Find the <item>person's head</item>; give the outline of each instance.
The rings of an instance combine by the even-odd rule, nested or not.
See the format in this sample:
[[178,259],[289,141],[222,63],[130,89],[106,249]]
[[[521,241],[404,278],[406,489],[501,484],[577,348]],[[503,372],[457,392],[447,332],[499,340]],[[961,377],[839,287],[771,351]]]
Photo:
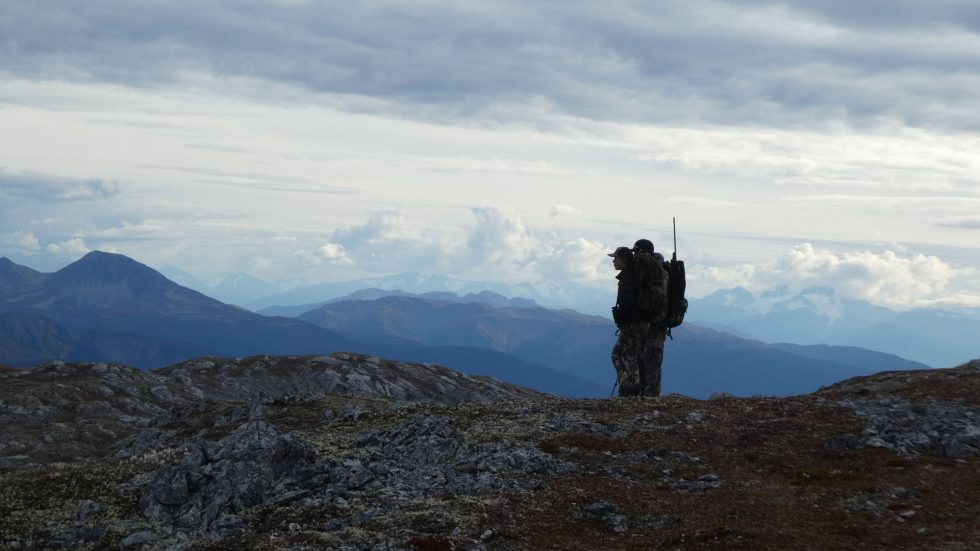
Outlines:
[[633,251],[629,248],[624,246],[620,246],[612,253],[608,253],[608,256],[612,257],[615,269],[621,270],[632,265],[633,259]]
[[640,239],[635,242],[633,250],[637,252],[654,253],[654,245],[650,240],[646,239]]

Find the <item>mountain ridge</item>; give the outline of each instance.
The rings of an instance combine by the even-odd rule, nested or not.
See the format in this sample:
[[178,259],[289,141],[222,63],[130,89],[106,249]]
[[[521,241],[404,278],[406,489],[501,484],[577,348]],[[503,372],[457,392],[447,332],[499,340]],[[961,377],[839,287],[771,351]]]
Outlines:
[[[5,289],[0,297],[0,313],[6,312],[8,316],[40,316],[71,333],[75,352],[56,359],[93,359],[120,361],[142,367],[157,367],[209,351],[216,354],[245,355],[252,353],[329,352],[350,344],[347,339],[330,331],[288,318],[269,318],[228,305],[170,281],[157,271],[123,255],[93,251],[75,262],[40,279],[31,286]],[[141,353],[149,348],[157,348],[159,352]],[[18,363],[16,358],[6,357],[4,361]]]
[[547,308],[566,308],[573,303],[577,310],[589,314],[609,315],[609,302],[615,299],[615,287],[604,286],[600,288],[569,281],[544,281],[533,283],[509,283],[463,280],[440,274],[407,272],[386,276],[336,282],[319,283],[286,291],[254,300],[244,305],[256,312],[267,308],[323,303],[367,288],[378,288],[388,290],[399,290],[410,293],[449,292],[461,294],[476,294],[486,291],[509,297],[518,297],[533,301]]
[[330,304],[355,300],[376,300],[381,298],[402,296],[461,303],[476,303],[485,304],[496,307],[541,308],[541,306],[531,299],[517,298],[509,298],[494,292],[485,290],[477,293],[469,293],[462,295],[446,291],[431,291],[418,294],[410,293],[400,290],[388,290],[376,288],[368,288],[359,290],[337,298],[306,304],[287,306],[272,306],[261,309],[258,313],[265,315],[292,317],[298,317],[307,312]]
[[[607,319],[575,312],[534,309],[491,308],[485,305],[452,303],[410,296],[391,296],[369,301],[347,301],[327,304],[301,315],[300,319],[342,332],[356,339],[368,334],[404,339],[428,345],[460,345],[485,347],[514,355],[527,361],[568,372],[611,389],[614,380],[608,357],[616,338],[614,325]],[[786,395],[808,392],[845,377],[872,373],[871,368],[849,358],[858,352],[846,347],[827,347],[798,354],[788,349],[781,350],[760,341],[747,340],[691,324],[674,329],[674,339],[667,341],[664,364],[664,391],[706,397],[715,392],[727,392],[739,395],[764,394]],[[867,352],[861,358],[890,369],[920,369],[928,366],[890,355]]]
[[692,299],[688,317],[691,322],[735,330],[742,336],[770,343],[821,344],[858,347],[903,357],[935,367],[956,365],[975,355],[975,342],[980,341],[980,311],[952,311],[928,308],[898,311],[857,300],[841,300],[830,290],[816,287],[793,293],[783,289],[775,289],[757,296],[741,288],[719,290],[701,299]]
[[[0,292],[0,311],[9,330],[0,341],[0,361],[25,366],[43,359],[110,361],[144,367],[159,367],[197,356],[248,356],[258,354],[323,354],[339,351],[351,351],[419,362],[441,363],[468,372],[502,377],[516,383],[569,396],[604,396],[615,382],[608,355],[615,340],[615,327],[608,319],[567,310],[551,310],[518,300],[519,307],[494,307],[479,302],[450,302],[429,298],[402,296],[334,303],[318,310],[341,316],[340,320],[266,317],[221,302],[171,282],[160,273],[122,255],[94,252],[52,274],[37,277],[33,285]],[[867,367],[832,358],[842,350],[825,348],[823,355],[796,354],[685,324],[674,332],[675,340],[669,342],[664,367],[664,391],[705,397],[715,392],[786,395],[803,393],[848,376],[869,373]],[[916,368],[918,364],[880,357],[881,367]],[[487,293],[471,298],[501,304],[515,304],[509,299]],[[391,306],[382,316],[376,313],[377,306]],[[426,296],[452,298],[447,293]]]
[[28,267],[19,265],[15,263],[6,257],[0,257],[0,292],[5,291],[8,289],[32,283],[44,277],[43,274]]
[[259,354],[325,354],[342,351],[400,356],[422,362],[448,362],[450,367],[482,375],[510,377],[514,382],[544,390],[577,396],[601,394],[599,385],[502,353],[470,347],[420,347],[415,344],[371,341],[363,343],[334,331],[292,318],[263,316],[235,306],[228,305],[168,280],[164,275],[123,255],[93,251],[74,263],[42,278],[36,286],[5,290],[0,296],[0,319],[6,328],[0,339],[0,360],[23,368],[42,360],[106,361],[146,368],[160,367],[198,356],[247,356]]

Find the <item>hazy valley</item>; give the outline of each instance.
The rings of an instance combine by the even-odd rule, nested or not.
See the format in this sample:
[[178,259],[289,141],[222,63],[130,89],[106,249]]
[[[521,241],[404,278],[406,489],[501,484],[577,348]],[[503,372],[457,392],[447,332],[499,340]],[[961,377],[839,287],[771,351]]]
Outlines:
[[[444,291],[415,295],[402,291],[365,290],[311,304],[280,307],[278,311],[295,317],[261,315],[217,301],[169,280],[156,271],[125,256],[95,252],[52,274],[41,273],[3,259],[0,263],[0,363],[23,368],[43,360],[115,362],[140,368],[154,368],[201,356],[239,357],[260,354],[327,354],[340,351],[365,353],[405,361],[435,363],[472,374],[482,375],[564,396],[608,396],[614,378],[608,360],[616,329],[608,318],[563,310],[549,310],[528,299],[512,299],[487,291],[462,296]],[[844,378],[886,370],[924,368],[924,364],[854,347],[814,345],[796,346],[766,344],[702,326],[692,321],[676,329],[665,359],[664,390],[704,398],[718,391],[737,395],[787,395],[809,392]]]

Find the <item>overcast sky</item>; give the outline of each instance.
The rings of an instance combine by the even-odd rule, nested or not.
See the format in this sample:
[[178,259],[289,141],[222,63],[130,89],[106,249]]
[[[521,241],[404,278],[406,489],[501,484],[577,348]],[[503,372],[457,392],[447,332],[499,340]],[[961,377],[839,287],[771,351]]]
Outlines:
[[565,280],[612,286],[612,267],[604,253],[644,236],[669,251],[672,216],[678,219],[680,255],[688,261],[690,291],[696,295],[739,285],[758,291],[777,285],[832,287],[844,296],[891,306],[980,306],[980,6],[975,1],[533,1],[105,1],[0,0],[0,256],[49,272],[94,249],[120,252],[155,267],[176,266],[204,280],[239,271],[271,281],[333,281],[405,271],[437,272],[469,279],[511,281]]

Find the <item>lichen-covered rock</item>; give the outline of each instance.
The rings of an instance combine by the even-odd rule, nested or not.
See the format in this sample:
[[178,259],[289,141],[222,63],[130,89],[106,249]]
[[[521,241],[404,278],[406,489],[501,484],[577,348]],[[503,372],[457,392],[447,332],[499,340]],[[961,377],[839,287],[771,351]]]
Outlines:
[[600,501],[589,504],[575,513],[574,518],[579,521],[599,521],[605,524],[608,530],[617,533],[623,533],[627,531],[628,527],[626,517],[621,511],[619,507],[607,501]]
[[[121,365],[51,362],[3,375],[4,384],[0,385],[0,469],[25,467],[54,460],[69,461],[84,457],[102,459],[119,452],[119,458],[139,458],[172,446],[159,432],[134,437],[145,428],[167,429],[172,426],[203,428],[238,424],[244,421],[264,418],[272,407],[335,396],[393,399],[398,401],[452,403],[486,403],[503,400],[537,401],[550,396],[536,391],[484,377],[473,376],[430,364],[414,364],[349,353],[336,353],[330,356],[259,356],[233,359],[213,358],[195,359],[152,371],[142,371]],[[339,413],[342,421],[363,419],[369,413],[354,406]],[[218,413],[212,406],[218,403],[230,405]],[[27,458],[11,458],[12,451]],[[57,434],[52,434],[52,425],[57,425]]]
[[[572,474],[580,470],[576,464],[558,459],[532,446],[518,446],[507,440],[469,444],[448,418],[434,415],[423,415],[407,421],[386,432],[367,432],[353,442],[366,449],[372,462],[370,466],[371,478],[384,479],[387,486],[397,491],[415,493],[437,491],[459,494],[477,494],[509,486],[506,475],[521,474],[550,475]],[[352,466],[347,479],[356,481],[360,466]]]
[[115,458],[140,458],[162,450],[168,447],[172,444],[175,434],[173,431],[168,431],[156,428],[150,428],[139,432],[124,440],[121,445],[120,449],[115,453]]
[[[805,547],[819,541],[834,549],[875,542],[893,549],[966,548],[976,539],[977,455],[972,455],[980,412],[980,372],[956,370],[885,376],[889,394],[876,394],[877,378],[862,381],[858,390],[843,388],[795,398],[730,398],[701,401],[674,395],[641,400],[523,400],[458,404],[464,394],[445,401],[404,401],[396,389],[430,391],[466,381],[448,378],[384,381],[388,361],[353,354],[329,357],[214,360],[186,366],[180,374],[145,376],[118,366],[75,369],[67,364],[3,379],[0,395],[0,549],[126,549],[182,551],[193,549],[501,549]],[[322,395],[308,375],[380,389],[381,396]],[[917,454],[960,455],[957,459],[914,460]],[[175,403],[159,403],[161,384],[172,390]],[[187,381],[208,394],[199,400]],[[218,389],[231,377],[240,386]],[[239,393],[255,381],[255,392]]]
[[321,486],[331,478],[330,466],[319,460],[311,446],[299,437],[281,431],[265,421],[252,421],[242,425],[217,442],[198,445],[178,463],[160,468],[141,494],[139,508],[148,520],[196,530],[215,528],[225,533],[238,531],[242,523],[229,520],[228,516],[268,502],[276,501],[283,495],[298,489]]
[[943,457],[962,458],[980,454],[980,410],[958,402],[936,400],[918,401],[914,402],[900,396],[881,396],[883,397],[844,399],[837,403],[852,411],[866,423],[864,434],[864,444],[871,447],[887,448],[912,458],[926,451]]

